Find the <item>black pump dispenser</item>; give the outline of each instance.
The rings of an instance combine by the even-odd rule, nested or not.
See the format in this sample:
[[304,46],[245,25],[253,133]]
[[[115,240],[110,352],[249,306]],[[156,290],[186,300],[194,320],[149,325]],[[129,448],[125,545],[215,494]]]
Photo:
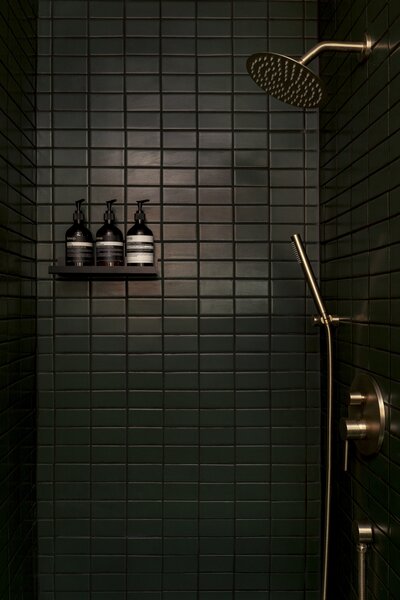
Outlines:
[[109,224],[110,224],[115,221],[115,215],[112,209],[112,205],[116,202],[116,198],[112,200],[106,201],[107,210],[104,214],[104,220]]
[[138,201],[137,202],[138,208],[135,214],[135,221],[138,223],[140,223],[144,221],[145,219],[145,214],[143,210],[143,204],[149,202],[149,199],[144,199],[146,200]]
[[81,208],[81,204],[86,200],[80,199],[75,202],[76,208],[73,216],[74,224],[66,231],[65,239],[66,265],[73,266],[88,266],[93,265],[94,260],[93,243],[92,235],[89,229],[84,226],[84,215]]
[[137,266],[152,266],[154,262],[154,240],[152,231],[145,224],[146,217],[143,208],[143,204],[149,202],[149,198],[144,200],[137,201],[138,208],[135,214],[135,223],[127,233],[126,242],[126,260],[128,265]]
[[81,208],[82,203],[86,200],[80,199],[75,202],[76,208],[75,213],[74,211],[73,218],[74,222],[78,223],[79,224],[84,221],[84,215]]
[[115,215],[112,209],[116,199],[106,201],[107,209],[104,215],[104,224],[98,231],[96,235],[96,264],[99,266],[122,266],[124,263],[124,259],[123,236],[121,231],[114,225]]

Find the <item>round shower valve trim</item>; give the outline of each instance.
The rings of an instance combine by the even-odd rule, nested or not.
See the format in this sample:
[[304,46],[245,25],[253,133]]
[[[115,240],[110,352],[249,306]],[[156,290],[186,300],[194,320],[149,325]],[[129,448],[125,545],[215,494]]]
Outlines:
[[378,453],[383,443],[385,428],[385,412],[383,396],[382,392],[377,382],[368,373],[358,373],[354,379],[350,389],[348,400],[348,418],[342,418],[340,422],[340,434],[345,443],[344,454],[344,470],[347,470],[348,454],[348,441],[353,440],[358,451],[363,455],[369,456]]

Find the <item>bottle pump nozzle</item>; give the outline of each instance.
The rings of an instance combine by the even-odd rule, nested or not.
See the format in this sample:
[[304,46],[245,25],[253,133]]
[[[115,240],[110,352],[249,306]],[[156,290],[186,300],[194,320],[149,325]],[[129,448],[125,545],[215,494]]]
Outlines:
[[84,221],[84,215],[81,209],[81,205],[84,201],[85,203],[85,199],[80,199],[75,202],[76,206],[76,209],[73,216],[73,220],[78,223],[80,223]]
[[113,199],[106,202],[107,208],[107,210],[104,214],[104,220],[110,223],[114,222],[115,218],[114,211],[113,213],[112,206],[117,200]]
[[135,214],[135,220],[139,222],[145,220],[145,214],[142,207],[143,204],[148,202],[151,200],[147,199],[143,199],[145,200],[137,201],[138,208]]

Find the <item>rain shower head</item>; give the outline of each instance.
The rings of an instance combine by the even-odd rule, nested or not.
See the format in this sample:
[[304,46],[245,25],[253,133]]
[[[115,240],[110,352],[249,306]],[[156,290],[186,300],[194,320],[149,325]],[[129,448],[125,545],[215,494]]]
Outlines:
[[326,97],[326,93],[325,86],[321,79],[308,68],[292,58],[280,54],[272,53],[256,53],[247,59],[247,70],[257,85],[259,85],[263,90],[277,99],[295,106],[305,108],[314,108],[320,106],[324,101]]
[[286,103],[303,108],[316,108],[324,104],[327,96],[325,86],[322,80],[305,65],[321,52],[326,50],[347,51],[356,51],[360,53],[361,61],[370,55],[372,43],[370,38],[366,33],[364,41],[359,43],[347,42],[320,42],[298,60],[276,53],[257,53],[249,57],[246,64],[248,72],[257,85],[270,95]]

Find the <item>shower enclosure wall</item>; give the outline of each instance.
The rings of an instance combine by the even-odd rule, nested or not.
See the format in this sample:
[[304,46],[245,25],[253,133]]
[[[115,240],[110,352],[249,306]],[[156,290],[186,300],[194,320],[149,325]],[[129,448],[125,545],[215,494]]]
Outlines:
[[[39,433],[38,462],[39,600],[160,600],[233,600],[280,600],[317,599],[320,582],[320,411],[318,334],[305,317],[313,305],[305,300],[304,283],[287,240],[294,230],[302,234],[314,261],[318,259],[317,114],[284,106],[261,93],[246,73],[246,58],[250,53],[267,50],[302,56],[317,38],[317,1],[87,1],[39,1],[38,114],[38,225]],[[71,222],[74,200],[86,196],[92,232],[100,226],[106,199],[118,198],[120,228],[132,224],[136,200],[151,198],[147,220],[156,237],[160,277],[153,281],[53,281],[47,267],[63,255],[64,232]]]
[[18,600],[33,598],[36,542],[35,519],[35,464],[36,460],[35,413],[36,294],[35,151],[35,75],[36,53],[36,4],[28,0],[23,3],[4,1],[0,3],[0,191],[0,253],[1,337],[0,388],[1,392],[0,439],[1,470],[0,501],[0,537],[1,541],[0,598]]
[[[374,533],[374,542],[368,554],[368,598],[397,598],[400,590],[399,531],[400,497],[399,384],[400,212],[399,208],[400,174],[400,94],[400,6],[397,0],[375,1],[356,0],[350,4],[344,1],[321,2],[321,39],[357,38],[363,30],[369,32],[375,44],[373,54],[361,69],[350,57],[342,55],[324,56],[321,60],[321,75],[327,83],[330,100],[320,114],[321,140],[321,198],[322,290],[333,312],[351,318],[351,323],[341,325],[337,331],[336,358],[337,364],[335,434],[333,521],[332,526],[336,533],[332,550],[331,572],[332,598],[357,598],[357,570],[349,566],[356,563],[355,542],[351,533],[353,519],[371,521]],[[383,446],[379,455],[371,459],[362,458],[351,448],[348,474],[343,473],[343,443],[338,436],[338,421],[346,412],[345,400],[356,370],[368,371],[380,384],[385,393],[387,425]]]
[[[1,234],[2,360],[2,472],[0,600],[36,599],[36,569],[39,600],[233,600],[320,600],[320,409],[318,335],[305,316],[314,311],[287,239],[298,230],[315,262],[318,258],[318,115],[281,105],[258,90],[245,71],[246,56],[267,50],[301,57],[318,39],[357,40],[368,30],[376,46],[367,66],[360,69],[351,55],[324,55],[320,70],[330,99],[321,113],[321,194],[322,290],[331,312],[351,318],[335,332],[338,375],[335,385],[333,537],[330,592],[333,597],[357,599],[355,543],[351,536],[352,519],[369,519],[375,532],[367,567],[368,595],[375,600],[397,596],[400,586],[398,530],[400,505],[399,412],[399,331],[400,265],[399,160],[400,6],[396,0],[265,0],[259,1],[39,0],[0,1]],[[150,196],[149,221],[156,236],[160,278],[153,281],[60,281],[48,276],[48,266],[63,255],[64,232],[71,222],[74,200],[87,197],[92,232],[101,224],[104,201],[116,197],[120,206],[120,226],[132,225],[135,201]],[[342,470],[343,452],[336,428],[355,370],[371,372],[385,392],[388,427],[380,456],[366,460],[352,452],[347,475]],[[35,86],[36,26],[39,31],[37,94],[38,170],[35,161]],[[37,403],[39,557],[36,553],[35,461]],[[320,11],[320,31],[317,37],[317,3]]]

